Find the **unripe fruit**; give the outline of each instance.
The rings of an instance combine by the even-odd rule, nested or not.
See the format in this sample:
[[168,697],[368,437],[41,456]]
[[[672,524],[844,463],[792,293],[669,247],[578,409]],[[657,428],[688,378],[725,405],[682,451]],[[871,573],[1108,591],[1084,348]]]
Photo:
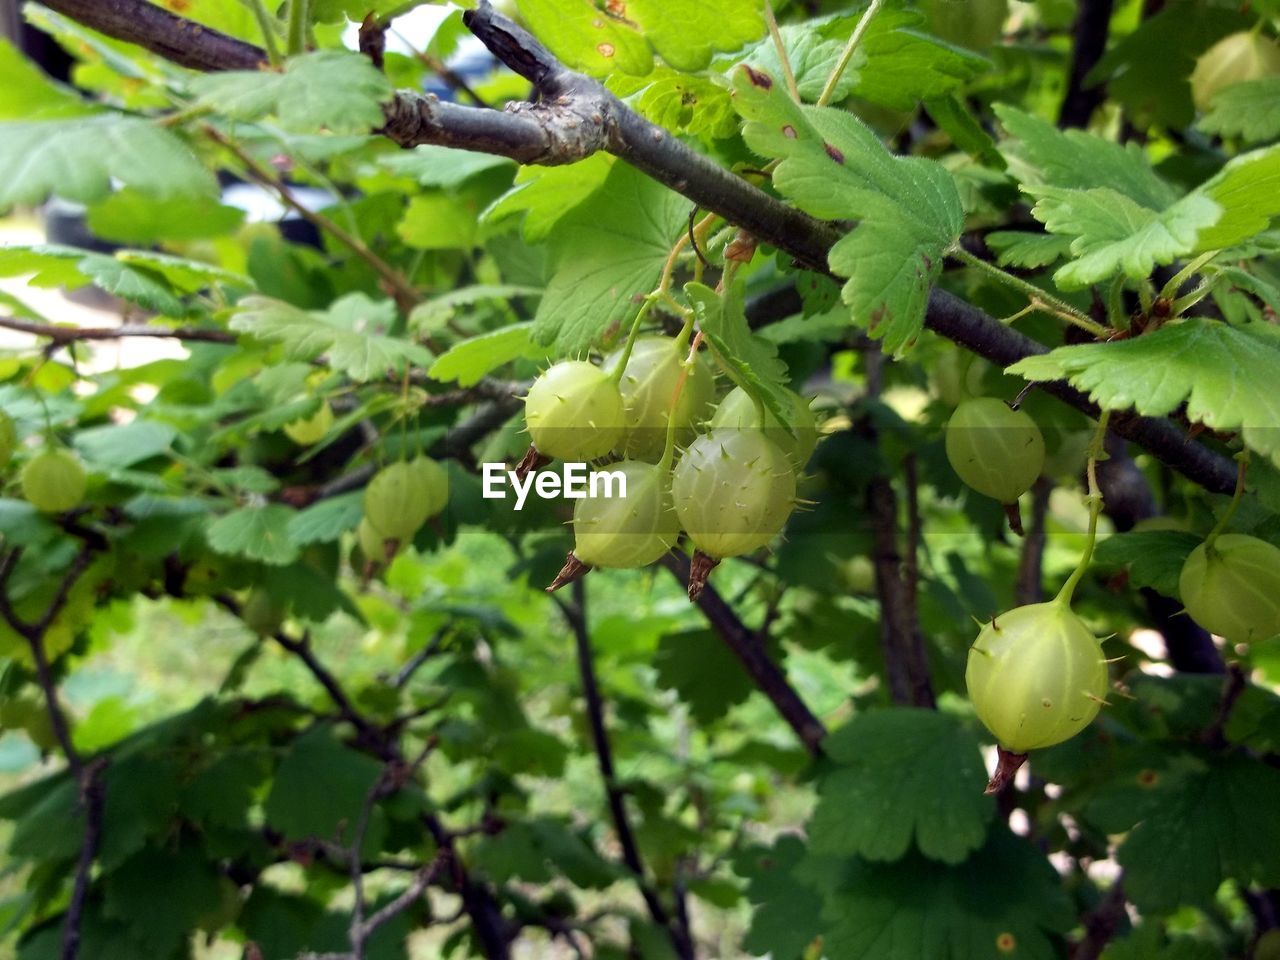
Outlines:
[[565,361],[554,365],[535,381],[528,393],[525,404],[526,425],[535,448],[546,456],[574,462],[600,459],[616,446],[622,437],[624,428],[623,400],[619,388],[605,371],[585,361]]
[[443,471],[439,465],[421,458],[412,462],[397,462],[379,471],[369,482],[363,497],[365,519],[386,538],[404,542],[409,541],[430,515],[442,509],[447,498],[447,489],[443,494],[439,485],[443,480]]
[[417,483],[428,499],[427,517],[430,518],[438,515],[447,507],[449,499],[449,482],[447,469],[436,460],[424,456],[420,456],[409,462]]
[[366,560],[371,563],[381,564],[385,563],[394,555],[398,548],[398,541],[386,537],[364,517],[360,521],[356,531],[358,545]]
[[1280,960],[1280,929],[1272,929],[1263,933],[1254,947],[1253,960]]
[[270,637],[279,631],[284,621],[286,613],[285,606],[277,601],[268,590],[254,587],[241,610],[241,619],[249,629],[260,636]]
[[87,487],[87,478],[85,469],[77,456],[68,450],[57,448],[47,448],[28,461],[21,474],[21,484],[24,497],[40,512],[57,513],[68,511],[81,503]]
[[1064,602],[1052,601],[1019,607],[1003,614],[982,628],[968,655],[966,680],[969,696],[980,719],[1006,750],[1018,754],[1059,743],[1077,734],[1095,718],[1108,690],[1107,667],[1099,640]]
[[1206,110],[1215,95],[1230,86],[1280,73],[1280,46],[1254,31],[1242,31],[1230,35],[1218,42],[1199,57],[1190,78],[1193,100],[1198,109]]
[[1267,639],[1280,633],[1280,548],[1254,537],[1240,534],[1224,534],[1194,549],[1185,562],[1180,575],[1179,592],[1187,613],[1205,629],[1234,643],[1245,643]]
[[[802,469],[807,463],[817,443],[818,437],[816,420],[806,399],[792,391],[786,390],[791,404],[787,425],[794,431],[794,436],[782,426],[772,412],[766,409],[763,430],[765,436],[782,450],[797,469]],[[760,409],[747,392],[740,387],[736,387],[718,404],[709,424],[709,428],[726,427],[741,429],[761,429]]]
[[[619,384],[624,404],[626,428],[622,443],[614,448],[627,458],[657,462],[665,450],[669,414],[673,415],[676,431],[675,443],[682,444],[692,439],[696,425],[707,419],[714,396],[714,375],[701,354],[690,369],[673,412],[672,401],[688,354],[675,339],[661,336],[638,337]],[[605,366],[611,368],[622,358],[620,350],[606,360]]]
[[335,422],[334,414],[328,402],[322,404],[318,410],[313,416],[292,421],[283,427],[283,431],[290,440],[301,446],[309,446],[317,443],[325,437]]
[[688,447],[673,472],[672,494],[678,519],[697,549],[714,559],[741,555],[767,545],[783,528],[794,507],[796,495],[796,473],[785,454],[759,431],[720,427],[698,438]]
[[4,468],[10,461],[17,445],[16,431],[12,419],[4,411],[0,411],[0,469]]
[[1007,0],[922,0],[921,7],[928,19],[929,32],[950,42],[977,51],[984,51],[1000,39],[1005,21],[1009,13]]
[[619,471],[625,476],[626,497],[611,496],[597,496],[579,500],[574,510],[575,557],[588,566],[619,568],[641,567],[654,562],[670,550],[679,537],[679,524],[672,504],[667,472],[655,465],[639,461],[625,460],[607,467],[608,471]]
[[1030,488],[1042,472],[1045,456],[1045,445],[1040,430],[1030,416],[1020,410],[1014,410],[996,398],[975,398],[964,402],[957,407],[946,428],[945,447],[948,459],[960,479],[972,489],[1005,503],[1013,503]]

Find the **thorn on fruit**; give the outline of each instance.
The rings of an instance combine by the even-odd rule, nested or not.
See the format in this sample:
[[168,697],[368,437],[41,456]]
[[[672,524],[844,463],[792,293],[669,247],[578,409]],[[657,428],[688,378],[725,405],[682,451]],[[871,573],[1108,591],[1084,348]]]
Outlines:
[[688,588],[689,601],[696,602],[701,595],[712,570],[721,562],[699,550],[694,553],[691,561]]
[[545,592],[553,593],[562,587],[579,579],[586,575],[593,568],[581,562],[571,550],[567,555],[563,566],[550,585],[545,588]]
[[988,795],[1000,792],[1012,783],[1013,779],[1017,772],[1026,761],[1027,755],[1010,752],[1003,747],[998,747],[998,759],[996,769],[989,781],[984,793]]

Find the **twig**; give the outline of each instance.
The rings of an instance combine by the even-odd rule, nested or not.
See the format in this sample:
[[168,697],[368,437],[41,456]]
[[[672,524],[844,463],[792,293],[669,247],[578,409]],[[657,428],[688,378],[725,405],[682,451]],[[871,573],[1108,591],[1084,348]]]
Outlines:
[[[821,744],[827,733],[825,726],[812,712],[789,682],[782,670],[768,654],[761,636],[747,628],[715,589],[708,583],[696,601],[713,630],[738,659],[753,682],[770,700],[810,754],[816,757],[822,754]],[[683,584],[688,583],[690,562],[682,552],[671,552],[658,561]]]
[[129,338],[155,338],[228,344],[237,342],[237,335],[224,330],[180,327],[171,328],[145,325],[123,325],[116,327],[73,327],[39,323],[11,317],[0,317],[0,328],[50,338],[56,347],[79,341],[111,340]]
[[1073,951],[1070,960],[1096,960],[1127,919],[1126,903],[1123,888],[1123,876],[1119,876],[1092,910],[1081,917],[1086,935]]
[[577,580],[572,583],[572,602],[552,595],[574,633],[577,659],[592,739],[611,817],[622,851],[624,863],[636,879],[637,885],[654,922],[667,930],[678,957],[690,960],[694,955],[689,931],[671,916],[647,878],[640,852],[626,812],[625,791],[619,786],[605,723],[603,704],[595,671],[585,607],[585,581]]
[[1031,489],[1031,519],[1022,545],[1017,576],[1014,589],[1016,604],[1023,605],[1041,602],[1044,598],[1043,587],[1043,556],[1047,541],[1047,518],[1050,496],[1054,488],[1053,480],[1041,476]]
[[781,35],[771,0],[764,0],[764,11],[769,33],[779,59],[787,88],[792,99],[798,103],[801,99],[796,79],[784,41]]
[[1077,17],[1073,29],[1072,59],[1066,91],[1059,114],[1059,127],[1086,127],[1095,109],[1106,97],[1101,85],[1086,86],[1088,76],[1105,53],[1113,7],[1113,0],[1084,0],[1079,4]]

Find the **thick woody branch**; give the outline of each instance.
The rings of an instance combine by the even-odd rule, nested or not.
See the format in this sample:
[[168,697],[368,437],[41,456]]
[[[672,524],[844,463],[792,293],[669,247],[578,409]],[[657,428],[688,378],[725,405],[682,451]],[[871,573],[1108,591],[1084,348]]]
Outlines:
[[[465,15],[468,26],[502,62],[534,83],[540,98],[533,104],[510,104],[505,111],[463,106],[414,93],[401,93],[387,105],[384,135],[404,146],[433,143],[507,156],[524,163],[548,164],[569,163],[601,150],[612,153],[696,203],[793,257],[802,266],[827,273],[827,253],[841,235],[839,229],[782,203],[638,115],[595,80],[568,70],[531,36],[484,1]],[[207,70],[256,68],[267,60],[263,51],[171,15],[143,0],[50,0],[48,6],[111,36],[135,42],[177,62]],[[1229,460],[1192,441],[1170,421],[1120,413],[1112,416],[1112,429],[1210,491],[1228,493],[1234,489],[1235,467]],[[929,300],[925,326],[1003,367],[1047,348],[943,290],[935,290]],[[1098,407],[1065,383],[1048,383],[1044,389],[1075,408],[1096,417]]]

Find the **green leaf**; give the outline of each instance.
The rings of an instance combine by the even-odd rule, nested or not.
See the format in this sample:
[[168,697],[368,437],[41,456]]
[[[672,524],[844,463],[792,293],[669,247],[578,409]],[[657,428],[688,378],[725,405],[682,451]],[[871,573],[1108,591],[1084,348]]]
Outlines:
[[533,297],[541,296],[542,288],[505,284],[478,284],[454,289],[424,301],[415,307],[409,317],[409,326],[417,332],[429,334],[445,328],[459,313],[462,308],[484,304],[504,302],[512,298]]
[[769,955],[778,960],[796,960],[822,931],[821,898],[809,884],[796,877],[796,868],[806,859],[807,851],[802,840],[794,836],[784,835],[779,837],[771,848],[751,847],[738,853],[734,860],[735,873],[748,879],[747,895],[753,906],[750,929],[741,946],[753,956]]
[[147,846],[104,877],[104,915],[125,922],[136,939],[147,947],[150,956],[167,957],[188,938],[200,920],[218,901],[220,895],[219,874],[214,865],[193,841],[185,841],[172,851]]
[[621,75],[610,77],[608,85],[612,91],[629,102],[643,116],[668,130],[719,139],[731,137],[737,133],[738,122],[728,90],[723,85],[705,77],[679,72],[661,65],[645,78],[632,78]]
[[616,161],[610,156],[602,152],[572,164],[548,167],[529,166],[520,168],[512,188],[488,207],[482,216],[484,222],[497,223],[508,217],[525,214],[522,229],[526,242],[535,243],[545,239],[558,222],[577,208],[603,186]]
[[629,74],[643,76],[653,68],[652,53],[644,37],[627,21],[602,12],[589,0],[518,0],[518,8],[522,18],[538,38],[566,65],[595,77],[603,77],[616,70]]
[[1076,921],[1054,868],[1030,843],[1002,826],[991,829],[985,845],[961,864],[949,867],[910,853],[898,862],[879,864],[855,860],[848,863],[824,908],[826,955],[847,960],[987,960],[1006,955],[1031,960],[1056,960],[1061,955],[1057,941]]
[[733,51],[763,36],[766,30],[762,3],[758,0],[702,0],[696,3],[671,3],[666,0],[627,0],[627,16],[638,24],[658,54],[671,66],[682,71],[699,71],[709,64],[714,52]]
[[0,36],[0,120],[61,118],[87,115],[97,111],[87,102],[73,89],[54,82],[6,39]]
[[512,166],[512,162],[504,157],[436,145],[429,144],[416,146],[413,150],[390,154],[379,159],[379,165],[397,175],[412,177],[420,186],[434,188],[455,189],[473,177],[491,170]]
[[115,193],[90,208],[87,215],[88,226],[98,237],[122,243],[148,245],[163,241],[178,241],[204,239],[232,233],[244,222],[245,212],[237,208],[220,204],[213,198],[200,196],[156,199],[130,187]]
[[997,255],[997,261],[1000,266],[1028,269],[1036,269],[1047,266],[1070,254],[1071,238],[1052,234],[1015,231],[996,231],[985,236],[984,241]]
[[1202,542],[1202,537],[1183,531],[1163,530],[1159,531],[1141,531],[1116,534],[1101,540],[1096,548],[1095,561],[1102,566],[1129,566],[1130,585],[1137,587],[1150,587],[1167,596],[1174,598],[1179,596],[1178,582],[1182,567],[1189,553]]
[[404,373],[406,365],[426,366],[433,360],[430,352],[415,343],[384,334],[395,321],[395,306],[389,301],[376,301],[361,293],[352,293],[334,302],[326,312],[305,311],[286,303],[259,296],[248,296],[240,302],[238,311],[229,323],[232,329],[249,333],[257,339],[284,344],[287,357],[293,360],[312,360],[326,354],[330,368],[345,373],[359,383]]
[[1210,903],[1220,884],[1229,879],[1269,886],[1280,882],[1280,818],[1274,816],[1273,799],[1280,794],[1280,771],[1240,754],[1206,757],[1203,771],[1164,790],[1161,804],[1129,833],[1115,856],[1125,871],[1125,892],[1140,911],[1165,914],[1180,906]]
[[1127,935],[1110,942],[1101,956],[1102,960],[1222,960],[1223,954],[1219,948],[1213,944],[1187,937],[1167,938],[1162,923],[1148,922],[1138,926]]
[[381,107],[394,94],[390,83],[365,55],[343,50],[321,50],[290,58],[282,73],[267,71],[232,71],[202,75],[191,79],[191,91],[197,96],[196,105],[237,120],[254,121],[272,117],[288,132],[364,133],[385,123]]
[[975,735],[947,713],[898,708],[859,714],[825,741],[825,751],[838,766],[823,777],[819,802],[809,827],[810,842],[825,856],[857,856],[867,860],[890,861],[901,859],[913,845],[926,857],[951,864],[959,863],[983,844],[994,809],[991,799],[982,792],[988,778]]
[[112,113],[81,118],[0,123],[0,211],[19,203],[36,205],[52,194],[81,203],[91,203],[109,195],[114,181],[152,197],[166,198],[216,195],[215,180],[177,135],[147,120]]
[[170,425],[139,419],[123,425],[105,425],[78,432],[74,441],[76,447],[88,462],[103,470],[124,468],[154,457],[169,453],[178,432]]
[[243,557],[274,565],[285,565],[293,562],[298,556],[299,548],[289,535],[290,523],[296,512],[282,505],[273,504],[260,507],[247,507],[233,511],[211,522],[207,529],[207,537],[210,547],[218,553]]
[[1185,402],[1187,417],[1216,431],[1240,431],[1246,445],[1280,465],[1280,393],[1274,388],[1280,373],[1280,330],[1267,323],[1255,322],[1234,326],[1197,317],[1167,324],[1152,333],[1131,339],[1102,344],[1082,344],[1058,348],[1045,355],[1026,358],[1008,368],[1007,372],[1036,381],[1067,379],[1105,409],[1132,409],[1149,416],[1166,416]]
[[411,247],[422,250],[468,250],[476,246],[479,239],[478,216],[482,206],[478,198],[437,190],[421,193],[412,197],[396,230],[398,236]]
[[[659,686],[676,692],[689,707],[691,714],[699,727],[705,727],[724,716],[731,706],[745,701],[754,688],[740,663],[716,635],[706,629],[665,634],[660,640],[653,660]],[[708,682],[713,676],[716,682]]]
[[964,222],[961,201],[952,178],[942,166],[925,158],[892,156],[874,133],[851,114],[828,108],[802,108],[793,102],[779,84],[763,74],[742,67],[734,74],[737,109],[748,121],[743,131],[748,144],[759,154],[782,159],[772,178],[777,189],[809,214],[825,219],[856,219],[860,223],[831,249],[830,262],[833,272],[850,279],[843,289],[843,301],[852,307],[854,320],[874,337],[884,337],[886,348],[898,355],[913,343],[921,330],[929,292],[941,270],[944,251],[957,239]]
[[277,770],[265,807],[267,822],[291,839],[317,838],[327,840],[338,840],[341,834],[340,827],[345,823],[347,841],[369,793],[382,770],[377,761],[338,742],[327,727],[317,727],[300,736],[289,749]]
[[1215,95],[1210,102],[1208,112],[1200,121],[1200,127],[1207,132],[1230,138],[1238,138],[1246,142],[1262,142],[1280,137],[1280,76],[1269,76],[1261,79],[1230,85]]
[[[810,24],[790,24],[779,27],[802,101],[813,103],[819,98],[827,80],[840,58],[844,45],[839,39],[827,37],[824,32]],[[743,62],[773,77],[783,77],[783,72],[776,46],[771,40],[766,40],[752,49]],[[834,93],[835,102],[839,102],[848,97],[857,78],[856,72],[847,69],[841,76]]]
[[289,519],[288,534],[291,540],[300,547],[316,543],[331,542],[338,539],[342,533],[355,528],[363,515],[363,490],[323,499],[299,511]]
[[524,821],[509,822],[500,835],[485,838],[474,848],[473,863],[490,878],[500,883],[516,879],[534,883],[546,883],[562,874],[577,886],[589,888],[605,888],[620,878],[620,871],[605,860],[576,833],[558,821],[547,817]]
[[754,397],[759,397],[780,424],[791,433],[792,402],[786,390],[786,366],[777,356],[777,346],[765,338],[757,336],[750,331],[744,309],[744,285],[736,284],[722,297],[705,284],[690,282],[684,290],[694,308],[702,331],[710,344],[719,363],[732,380]]
[[535,340],[553,346],[557,355],[572,355],[587,350],[602,332],[636,312],[635,298],[648,294],[656,286],[673,242],[688,214],[688,201],[628,165],[613,165],[603,186],[558,223],[550,239],[554,271],[536,313],[534,332]]
[[446,382],[455,381],[462,387],[471,387],[492,371],[517,359],[543,359],[546,351],[532,342],[530,323],[518,323],[474,336],[457,344],[438,357],[428,370],[428,375],[435,380]]

